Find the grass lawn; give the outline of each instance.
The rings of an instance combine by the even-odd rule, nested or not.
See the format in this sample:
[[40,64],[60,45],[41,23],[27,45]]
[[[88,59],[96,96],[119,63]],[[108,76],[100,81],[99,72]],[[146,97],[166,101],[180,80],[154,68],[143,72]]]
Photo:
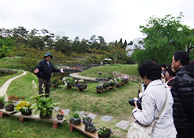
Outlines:
[[12,74],[0,77],[0,87],[9,79],[14,77],[22,73],[22,71],[18,71],[17,73]]
[[[134,108],[128,104],[128,100],[137,96],[137,90],[139,87],[137,82],[130,82],[119,88],[116,88],[112,90],[107,90],[100,94],[96,93],[95,88],[100,83],[94,83],[88,82],[88,88],[82,92],[78,92],[77,88],[74,87],[70,90],[66,90],[62,84],[57,88],[51,88],[51,93],[50,97],[52,97],[55,102],[60,102],[61,104],[57,106],[64,109],[70,109],[70,115],[75,111],[83,111],[92,113],[97,115],[93,121],[94,125],[98,128],[101,126],[110,127],[113,131],[113,137],[126,137],[128,131],[120,129],[115,126],[119,121],[124,120],[131,120],[131,110]],[[65,123],[61,125],[55,130],[51,128],[52,124],[47,122],[41,121],[30,120],[23,123],[18,123],[18,118],[12,117],[6,117],[0,120],[0,124],[5,124],[0,126],[0,135],[7,137],[86,137],[86,136],[77,131],[73,132],[73,133],[69,131],[68,125]],[[34,96],[38,94],[38,89],[34,90],[32,84],[32,80],[36,80],[35,81],[38,86],[37,77],[33,74],[27,71],[27,75],[21,77],[13,81],[10,86],[8,90],[7,95],[15,94],[18,96],[23,96],[30,100],[30,97]],[[109,122],[105,122],[101,120],[101,117],[105,115],[113,116],[113,120]],[[71,116],[65,116],[68,121]],[[53,117],[58,113],[54,113]]]
[[[81,76],[95,77],[98,78],[106,78],[110,77],[113,78],[113,76],[112,72],[119,72],[130,75],[137,76],[138,76],[137,66],[138,68],[137,64],[131,64],[133,65],[125,64],[109,64],[111,65],[100,66],[91,68],[80,73]],[[101,75],[98,74],[101,73]]]

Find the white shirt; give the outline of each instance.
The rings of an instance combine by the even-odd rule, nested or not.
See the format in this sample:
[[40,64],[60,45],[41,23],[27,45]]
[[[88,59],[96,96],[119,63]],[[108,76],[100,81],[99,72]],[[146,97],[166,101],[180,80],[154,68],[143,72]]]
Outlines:
[[151,82],[150,82],[145,91],[143,92],[142,97],[142,110],[138,109],[137,108],[133,109],[132,114],[134,118],[135,119],[141,124],[147,126],[151,124],[154,119],[158,116],[160,110],[161,111],[162,110],[164,103],[165,105],[166,93],[166,89],[167,91],[167,100],[166,105],[158,121],[157,119],[153,130],[153,138],[176,138],[176,134],[177,134],[174,124],[173,119],[173,110],[172,108],[173,104],[173,100],[172,95],[170,91],[169,87],[160,80],[155,80]]

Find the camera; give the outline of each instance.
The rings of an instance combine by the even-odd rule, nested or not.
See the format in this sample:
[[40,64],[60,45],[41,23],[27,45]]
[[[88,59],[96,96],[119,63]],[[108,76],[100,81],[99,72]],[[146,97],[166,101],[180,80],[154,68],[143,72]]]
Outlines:
[[129,100],[129,104],[133,106],[135,106],[134,102],[136,102],[138,107],[138,108],[142,110],[141,104],[141,100],[142,96],[140,92],[140,89],[138,89],[138,97],[136,97],[132,99]]

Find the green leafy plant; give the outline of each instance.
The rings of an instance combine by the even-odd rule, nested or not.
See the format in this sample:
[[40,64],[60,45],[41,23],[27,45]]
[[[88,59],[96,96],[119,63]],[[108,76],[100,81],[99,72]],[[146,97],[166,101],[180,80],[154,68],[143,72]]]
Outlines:
[[76,118],[80,118],[79,114],[80,113],[76,111],[76,113],[75,111],[72,117]]
[[75,111],[69,121],[71,123],[75,125],[79,125],[81,122],[80,115],[79,117],[79,112],[76,111],[76,113]]
[[109,83],[110,82],[104,82],[103,85],[104,89],[108,89],[106,88],[110,86]]
[[116,83],[114,80],[110,80],[109,83],[110,86],[114,86]]
[[5,103],[5,96],[0,96],[0,103]]
[[114,80],[116,84],[120,84],[121,83],[121,79],[119,78],[118,78],[114,79]]
[[75,80],[71,77],[65,77],[62,79],[62,83],[63,82],[65,86],[73,86],[75,84]]
[[59,76],[54,76],[56,77],[51,78],[51,85],[52,87],[56,87],[61,84],[62,84],[62,81]]
[[31,109],[35,109],[35,113],[39,112],[38,111],[42,112],[43,116],[47,116],[45,115],[50,114],[52,113],[52,111],[57,104],[60,104],[58,103],[54,103],[52,99],[53,98],[47,97],[43,97],[43,95],[39,95],[34,97],[33,96],[33,100],[32,104]]
[[110,138],[110,134],[113,134],[111,129],[109,128],[104,127],[100,127],[98,130],[98,136],[101,137],[105,136],[106,134],[107,138],[109,136]]

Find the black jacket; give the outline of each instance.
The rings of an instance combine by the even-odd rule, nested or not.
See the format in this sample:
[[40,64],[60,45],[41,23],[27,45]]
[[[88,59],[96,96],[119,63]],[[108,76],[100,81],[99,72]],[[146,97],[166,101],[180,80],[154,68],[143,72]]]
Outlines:
[[60,70],[55,68],[51,62],[49,62],[50,64],[50,66],[48,65],[46,60],[45,59],[41,61],[40,61],[38,65],[37,64],[36,69],[39,69],[39,73],[36,75],[40,78],[46,79],[50,79],[51,78],[51,74],[54,72],[60,72]]
[[176,75],[171,89],[174,100],[173,111],[173,115],[174,121],[176,128],[187,128],[193,126],[194,126],[194,69],[193,69],[187,65],[179,69],[176,73]]

